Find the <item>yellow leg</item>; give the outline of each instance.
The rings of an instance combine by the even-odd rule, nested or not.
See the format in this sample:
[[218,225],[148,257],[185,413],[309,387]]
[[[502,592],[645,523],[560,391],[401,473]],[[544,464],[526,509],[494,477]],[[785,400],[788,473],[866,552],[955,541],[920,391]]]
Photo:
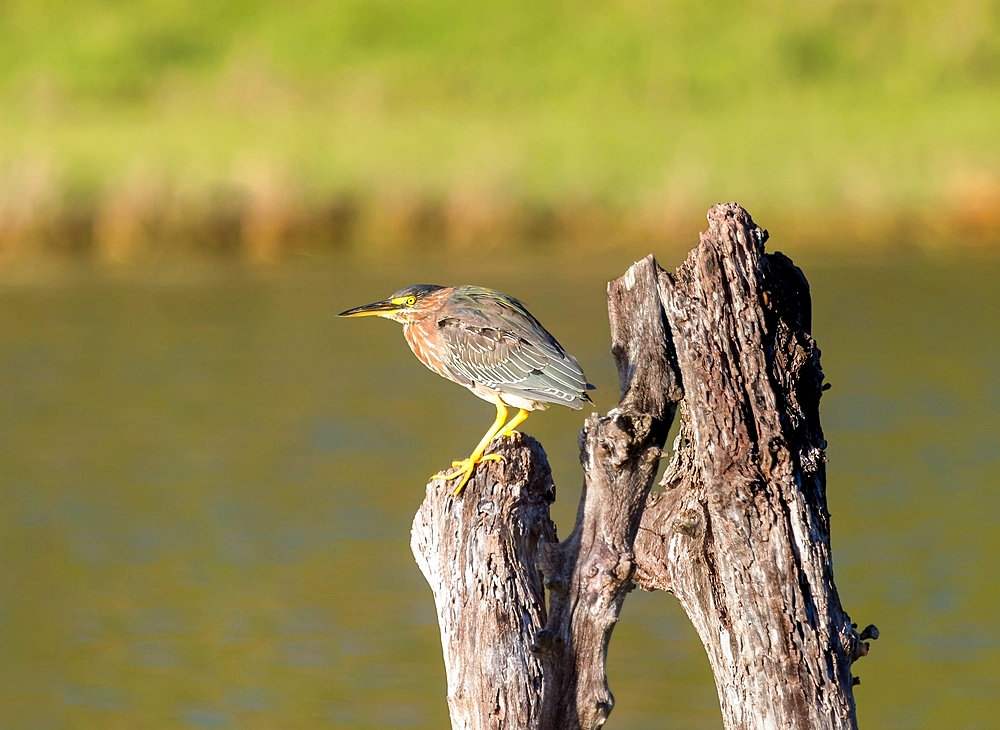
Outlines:
[[443,478],[448,481],[462,477],[454,492],[455,497],[459,495],[471,477],[476,465],[483,461],[500,461],[501,457],[497,455],[482,456],[484,451],[501,430],[508,414],[505,403],[496,395],[493,400],[497,410],[496,419],[470,456],[465,460],[453,462],[453,467],[459,470],[447,475],[440,471],[434,478]]
[[522,408],[509,423],[505,426],[497,433],[496,437],[499,438],[510,435],[515,431],[516,427],[526,420],[530,414],[530,411]]

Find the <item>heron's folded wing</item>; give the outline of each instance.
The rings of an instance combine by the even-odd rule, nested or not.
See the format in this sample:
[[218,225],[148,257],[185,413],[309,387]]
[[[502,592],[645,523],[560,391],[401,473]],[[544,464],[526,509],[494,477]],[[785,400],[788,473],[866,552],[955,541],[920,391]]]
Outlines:
[[523,396],[529,399],[562,404],[580,408],[587,384],[579,364],[570,356],[548,334],[548,339],[516,331],[521,328],[498,326],[487,322],[487,317],[479,316],[475,325],[456,317],[439,318],[438,325],[445,367],[455,374],[499,391]]

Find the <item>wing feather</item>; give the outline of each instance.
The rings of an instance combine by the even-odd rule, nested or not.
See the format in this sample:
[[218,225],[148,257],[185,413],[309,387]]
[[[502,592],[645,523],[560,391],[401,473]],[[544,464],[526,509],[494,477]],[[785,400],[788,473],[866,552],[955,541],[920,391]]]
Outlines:
[[473,287],[457,287],[450,297],[446,311],[437,322],[444,367],[460,380],[468,380],[498,391],[521,396],[530,400],[556,403],[581,408],[589,385],[579,365],[518,301],[489,290]]

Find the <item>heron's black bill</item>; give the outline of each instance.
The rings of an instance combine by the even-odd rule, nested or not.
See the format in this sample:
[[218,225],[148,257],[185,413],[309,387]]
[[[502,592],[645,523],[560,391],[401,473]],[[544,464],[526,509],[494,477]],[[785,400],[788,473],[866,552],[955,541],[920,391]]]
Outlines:
[[337,315],[339,317],[352,317],[375,316],[398,309],[398,306],[389,301],[381,301],[347,310]]

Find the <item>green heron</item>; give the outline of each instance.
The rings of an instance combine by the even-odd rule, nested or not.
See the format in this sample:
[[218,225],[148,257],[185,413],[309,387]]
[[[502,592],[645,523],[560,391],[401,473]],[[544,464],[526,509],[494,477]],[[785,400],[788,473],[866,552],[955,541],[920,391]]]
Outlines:
[[[435,285],[414,285],[396,292],[388,299],[341,312],[340,317],[378,316],[401,322],[405,339],[418,359],[432,371],[471,390],[475,395],[494,404],[497,418],[468,459],[453,462],[451,473],[439,472],[434,478],[461,479],[453,493],[459,496],[479,462],[501,459],[496,455],[482,455],[495,438],[508,435],[528,417],[530,410],[544,410],[551,402],[579,410],[585,401],[592,402],[586,391],[595,387],[588,383],[579,364],[518,300],[495,290],[474,286],[443,287]],[[508,405],[520,410],[505,426]]]

